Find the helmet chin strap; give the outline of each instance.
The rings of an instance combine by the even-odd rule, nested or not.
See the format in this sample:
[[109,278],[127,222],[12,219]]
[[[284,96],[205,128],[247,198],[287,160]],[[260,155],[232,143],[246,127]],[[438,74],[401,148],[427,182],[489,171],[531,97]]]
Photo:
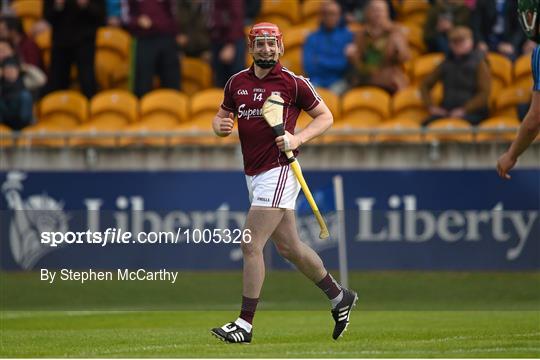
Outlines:
[[264,69],[268,69],[271,68],[276,65],[277,61],[272,59],[273,60],[255,59],[254,58],[254,63],[258,66]]

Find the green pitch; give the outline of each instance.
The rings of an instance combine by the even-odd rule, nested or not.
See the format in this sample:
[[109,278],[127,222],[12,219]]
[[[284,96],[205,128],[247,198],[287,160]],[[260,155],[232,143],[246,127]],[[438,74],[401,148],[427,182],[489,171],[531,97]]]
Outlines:
[[333,324],[326,301],[319,291],[297,274],[290,272],[272,272],[268,274],[260,309],[255,318],[254,342],[249,345],[231,345],[220,342],[209,334],[209,329],[234,319],[237,315],[240,274],[236,273],[181,273],[181,281],[174,286],[150,283],[122,284],[91,283],[83,286],[67,283],[56,288],[44,285],[37,280],[37,274],[0,274],[0,325],[1,357],[332,357],[540,357],[540,275],[536,273],[355,273],[351,275],[351,285],[361,293],[358,306],[351,316],[351,325],[343,338],[336,342],[330,338]]

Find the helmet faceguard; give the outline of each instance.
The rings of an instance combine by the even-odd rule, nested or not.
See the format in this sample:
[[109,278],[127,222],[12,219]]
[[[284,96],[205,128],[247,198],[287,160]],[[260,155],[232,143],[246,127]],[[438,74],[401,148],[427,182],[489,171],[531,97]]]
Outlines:
[[[284,48],[282,38],[282,34],[279,29],[277,25],[270,23],[266,23],[262,22],[254,25],[250,31],[248,37],[248,45],[250,53],[254,54],[255,45],[258,40],[262,40],[275,39],[278,50],[279,56],[282,56],[284,53]],[[255,64],[263,68],[270,68],[274,66],[278,61],[274,60],[254,59]]]
[[518,18],[523,30],[528,38],[536,42],[540,42],[540,31],[539,27],[540,23],[540,0],[518,0]]

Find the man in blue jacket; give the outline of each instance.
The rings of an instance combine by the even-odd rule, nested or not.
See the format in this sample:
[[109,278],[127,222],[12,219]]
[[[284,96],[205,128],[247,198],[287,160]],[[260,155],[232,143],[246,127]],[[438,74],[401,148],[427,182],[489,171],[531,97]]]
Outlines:
[[353,39],[353,34],[348,30],[342,17],[340,5],[336,1],[330,0],[323,3],[321,7],[321,27],[315,32],[310,34],[306,40],[303,51],[303,64],[306,75],[310,78],[312,84],[318,87],[328,88],[337,94],[342,94],[346,89],[345,75],[348,67],[348,62],[345,52],[348,45],[352,43]]

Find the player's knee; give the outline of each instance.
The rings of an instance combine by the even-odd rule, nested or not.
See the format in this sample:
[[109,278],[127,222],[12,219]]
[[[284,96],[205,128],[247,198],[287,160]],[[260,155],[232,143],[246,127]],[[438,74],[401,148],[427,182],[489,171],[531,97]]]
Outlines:
[[258,245],[259,244],[252,241],[250,242],[242,242],[241,245],[241,249],[244,257],[257,256],[262,255],[263,250],[262,246]]

